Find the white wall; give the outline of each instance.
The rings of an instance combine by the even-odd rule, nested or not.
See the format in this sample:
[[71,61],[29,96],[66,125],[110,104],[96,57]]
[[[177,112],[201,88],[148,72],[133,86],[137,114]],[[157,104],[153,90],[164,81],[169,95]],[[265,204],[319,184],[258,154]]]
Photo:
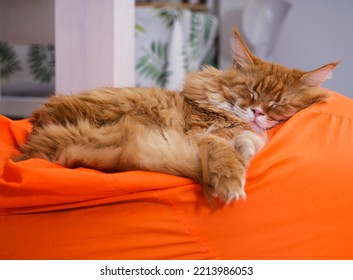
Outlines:
[[123,87],[135,85],[135,24],[134,20],[135,16],[135,5],[133,1],[129,0],[106,0],[102,1],[94,0],[55,0],[55,58],[56,92],[68,94],[77,93],[84,90],[97,88],[105,86]]
[[323,84],[323,86],[350,97],[353,98],[353,1],[349,0],[286,0],[292,3],[292,7],[284,24],[276,46],[272,55],[272,60],[290,67],[306,70],[310,70],[332,61],[342,60],[334,71],[333,78]]
[[18,44],[29,44],[50,43],[54,43],[54,0],[0,0],[0,40]]

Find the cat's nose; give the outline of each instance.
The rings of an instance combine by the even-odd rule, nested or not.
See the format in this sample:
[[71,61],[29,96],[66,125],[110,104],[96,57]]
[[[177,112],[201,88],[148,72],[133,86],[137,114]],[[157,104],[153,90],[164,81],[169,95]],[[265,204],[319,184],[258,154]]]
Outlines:
[[264,114],[261,109],[255,108],[251,108],[251,110],[253,113],[255,117],[261,116],[265,115]]

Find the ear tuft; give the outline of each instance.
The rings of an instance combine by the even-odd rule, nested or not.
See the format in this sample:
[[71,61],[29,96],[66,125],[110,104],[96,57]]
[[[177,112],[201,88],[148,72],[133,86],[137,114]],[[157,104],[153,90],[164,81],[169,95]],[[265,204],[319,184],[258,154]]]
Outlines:
[[253,64],[254,63],[252,57],[252,55],[236,28],[237,27],[233,27],[234,38],[233,38],[231,46],[232,48],[234,62],[233,63],[233,67],[235,68],[240,69]]
[[334,69],[339,62],[334,62],[321,67],[315,70],[304,73],[300,80],[305,84],[310,87],[318,86],[322,84],[327,79],[331,78],[333,69]]

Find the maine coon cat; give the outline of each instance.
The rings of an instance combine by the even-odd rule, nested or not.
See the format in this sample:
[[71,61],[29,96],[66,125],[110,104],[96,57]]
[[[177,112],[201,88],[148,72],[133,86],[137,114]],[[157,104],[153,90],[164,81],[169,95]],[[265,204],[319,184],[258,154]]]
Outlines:
[[202,71],[188,74],[182,91],[171,91],[153,88],[103,88],[69,96],[59,95],[50,98],[48,102],[34,112],[31,121],[34,129],[21,149],[22,154],[14,160],[23,160],[31,158],[42,158],[69,168],[86,167],[108,172],[126,171],[139,169],[167,173],[191,178],[200,184],[208,197],[215,196],[226,202],[245,196],[244,187],[247,166],[254,155],[265,143],[260,133],[288,119],[300,110],[318,102],[327,100],[330,96],[327,91],[319,87],[330,75],[337,63],[331,63],[312,71],[305,72],[262,60],[251,53],[235,28],[232,46],[234,61],[232,68],[224,71],[207,66]]

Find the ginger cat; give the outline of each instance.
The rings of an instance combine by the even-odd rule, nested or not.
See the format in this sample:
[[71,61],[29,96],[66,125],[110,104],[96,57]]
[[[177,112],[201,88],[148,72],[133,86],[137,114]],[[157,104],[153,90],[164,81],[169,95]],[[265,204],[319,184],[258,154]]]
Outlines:
[[33,130],[27,141],[21,148],[21,154],[14,160],[23,160],[31,158],[42,158],[70,168],[85,167],[108,172],[126,171],[139,169],[167,173],[191,178],[200,184],[208,197],[217,197],[226,203],[245,196],[244,187],[247,166],[254,155],[264,144],[264,140],[258,134],[288,119],[297,112],[315,103],[327,100],[330,96],[327,91],[318,86],[330,76],[337,63],[331,63],[312,71],[305,72],[262,60],[251,53],[235,28],[232,44],[234,63],[232,68],[224,71],[207,66],[200,72],[191,73],[187,76],[183,90],[178,91],[150,88],[103,88],[72,95],[58,95],[53,97],[32,115]]

